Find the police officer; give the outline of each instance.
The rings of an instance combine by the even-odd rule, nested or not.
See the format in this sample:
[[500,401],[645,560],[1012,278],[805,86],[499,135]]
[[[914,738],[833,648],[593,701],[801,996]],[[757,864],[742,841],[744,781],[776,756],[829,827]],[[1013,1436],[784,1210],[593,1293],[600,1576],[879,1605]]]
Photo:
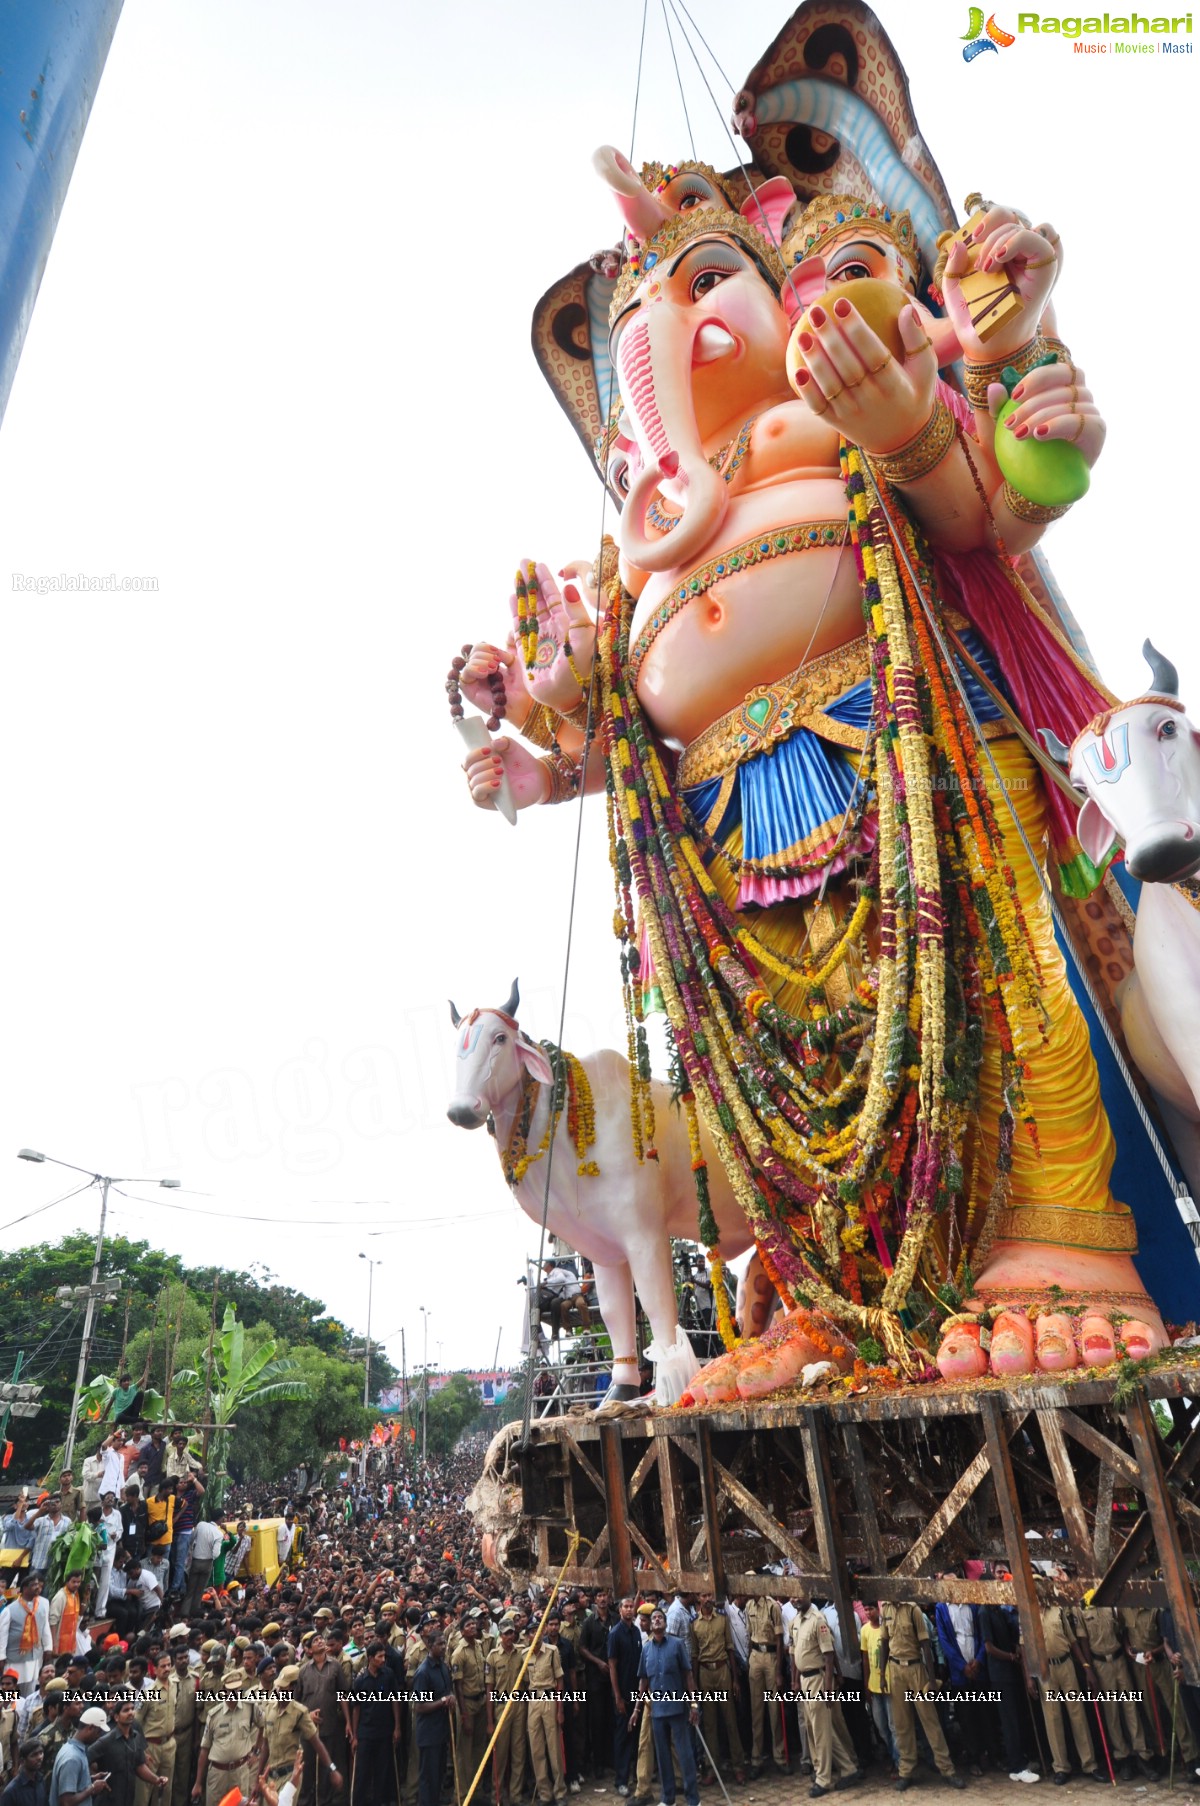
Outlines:
[[773,1760],[777,1770],[786,1773],[788,1765],[783,1741],[781,1704],[768,1696],[780,1692],[783,1684],[783,1632],[781,1608],[774,1599],[756,1595],[748,1601],[745,1612],[750,1641],[749,1688],[752,1740],[750,1779],[758,1778],[765,1763],[764,1719],[769,1729]]
[[915,1602],[884,1603],[881,1607],[881,1626],[884,1632],[880,1660],[889,1670],[894,1729],[900,1757],[896,1791],[903,1791],[912,1786],[917,1760],[916,1721],[919,1717],[939,1772],[949,1785],[963,1791],[966,1782],[955,1772],[935,1703],[928,1689],[934,1680],[934,1667],[927,1620]]
[[[1056,1785],[1065,1784],[1071,1773],[1063,1720],[1064,1706],[1083,1771],[1095,1781],[1106,1782],[1108,1777],[1098,1768],[1084,1701],[1069,1696],[1081,1691],[1074,1659],[1083,1667],[1083,1659],[1072,1614],[1063,1606],[1051,1605],[1042,1608],[1041,1612],[1048,1662],[1041,1693],[1042,1707]],[[1069,1697],[1060,1700],[1059,1693]]]
[[[1166,1755],[1171,1735],[1172,1709],[1175,1696],[1171,1667],[1167,1660],[1157,1608],[1125,1608],[1120,1609],[1126,1652],[1134,1663],[1133,1674],[1146,1677],[1141,1686],[1143,1700],[1152,1722],[1161,1753]],[[1175,1731],[1183,1760],[1189,1768],[1196,1764],[1200,1750],[1185,1711],[1180,1706],[1175,1713]]]
[[[493,1775],[500,1806],[517,1806],[524,1796],[527,1741],[527,1712],[524,1700],[514,1700],[500,1728],[493,1750]],[[514,1620],[507,1614],[499,1625],[500,1644],[485,1660],[487,1726],[489,1740],[502,1715],[509,1695],[515,1690],[525,1652],[516,1648]]]
[[482,1761],[487,1742],[487,1731],[485,1658],[478,1642],[478,1618],[474,1612],[463,1620],[462,1635],[450,1664],[459,1710],[458,1757],[460,1780],[465,1790],[470,1785]]
[[240,1674],[232,1673],[219,1684],[226,1698],[210,1708],[202,1737],[197,1776],[191,1795],[193,1801],[204,1800],[206,1806],[218,1806],[219,1801],[234,1787],[248,1797],[253,1785],[255,1748],[261,1715],[258,1707],[239,1698],[242,1682]]
[[799,1596],[790,1634],[793,1689],[804,1696],[802,1708],[813,1775],[810,1797],[818,1799],[846,1781],[854,1782],[863,1778],[847,1731],[839,1702],[833,1697],[836,1691],[834,1636],[827,1621],[806,1596]]
[[[156,1661],[154,1682],[148,1684],[135,1714],[146,1742],[146,1765],[159,1777],[165,1777],[166,1785],[152,1796],[157,1800],[160,1796],[165,1806],[171,1801],[176,1753],[174,1726],[174,1702],[171,1696],[171,1657],[164,1653]],[[139,1778],[134,1790],[134,1806],[147,1806],[152,1794],[152,1784]]]
[[[713,1761],[718,1758],[718,1724],[724,1724],[730,1759],[738,1784],[746,1782],[745,1757],[738,1727],[734,1702],[740,1686],[735,1663],[733,1638],[728,1618],[715,1613],[713,1594],[700,1594],[698,1615],[691,1625],[693,1668],[697,1678],[704,1738]],[[713,1694],[724,1694],[724,1699],[713,1699]]]
[[564,1717],[561,1696],[563,1674],[559,1651],[537,1631],[533,1638],[529,1663],[526,1672],[525,1690],[529,1695],[527,1715],[527,1737],[534,1778],[536,1800],[547,1806],[549,1802],[566,1800],[567,1792],[562,1761],[560,1737]]
[[1089,1689],[1124,1695],[1119,1699],[1106,1699],[1102,1705],[1113,1763],[1121,1765],[1121,1779],[1133,1780],[1139,1771],[1146,1779],[1157,1780],[1135,1694],[1139,1691],[1132,1679],[1124,1650],[1121,1628],[1116,1609],[1086,1605],[1075,1615],[1078,1639]]

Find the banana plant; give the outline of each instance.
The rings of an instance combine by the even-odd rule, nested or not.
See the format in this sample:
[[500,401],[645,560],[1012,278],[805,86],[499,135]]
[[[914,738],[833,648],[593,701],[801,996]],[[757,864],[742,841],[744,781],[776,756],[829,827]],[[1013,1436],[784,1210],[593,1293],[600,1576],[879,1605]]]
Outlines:
[[214,1345],[214,1363],[210,1402],[213,1430],[209,1451],[208,1503],[215,1512],[222,1505],[229,1478],[227,1466],[230,1430],[240,1411],[259,1405],[282,1400],[304,1400],[311,1396],[307,1380],[286,1377],[297,1370],[298,1363],[286,1357],[276,1358],[277,1341],[271,1337],[247,1355],[245,1348],[245,1331],[232,1305],[226,1307],[221,1332]]

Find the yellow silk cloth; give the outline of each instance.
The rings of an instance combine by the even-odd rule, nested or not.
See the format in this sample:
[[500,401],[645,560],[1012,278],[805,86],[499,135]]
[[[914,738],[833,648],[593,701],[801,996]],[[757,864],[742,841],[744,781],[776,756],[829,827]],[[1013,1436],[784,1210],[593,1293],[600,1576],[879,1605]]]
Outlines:
[[[1108,1186],[1116,1153],[1085,1021],[1071,991],[1064,959],[1055,940],[1050,904],[984,751],[979,749],[979,780],[990,796],[1042,977],[1042,1002],[1050,1025],[1044,1044],[1031,1018],[1029,1070],[1023,1093],[1037,1126],[1038,1146],[1018,1123],[1014,1142],[1009,1210],[1002,1213],[998,1234],[1007,1242],[1027,1241],[1131,1252],[1137,1247],[1128,1208],[1114,1201]],[[790,903],[740,918],[745,927],[778,961],[819,965],[854,903],[848,888],[836,880],[822,904]],[[967,1204],[976,1208],[971,1234],[980,1227],[994,1180],[1001,1104],[1000,1047],[994,1032],[986,1034],[979,1083],[979,1129],[964,1153],[969,1189]],[[1041,775],[1032,757],[1014,736],[988,740],[1002,785],[1037,856],[1045,857],[1047,822]],[[871,933],[824,987],[832,1009],[844,1004],[872,961],[875,937]],[[808,991],[758,959],[764,986],[791,1014],[805,1014]],[[737,879],[718,858],[709,864],[709,875],[728,905],[736,906]],[[723,842],[730,854],[741,853],[740,827]]]

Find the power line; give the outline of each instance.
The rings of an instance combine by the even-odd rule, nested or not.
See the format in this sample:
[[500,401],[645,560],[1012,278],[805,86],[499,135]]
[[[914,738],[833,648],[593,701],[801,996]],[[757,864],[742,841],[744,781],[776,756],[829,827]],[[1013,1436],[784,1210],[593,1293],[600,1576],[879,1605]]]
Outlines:
[[78,1195],[92,1188],[94,1180],[89,1179],[87,1183],[77,1187],[58,1198],[51,1200],[44,1204],[5,1224],[0,1224],[0,1231],[6,1230],[30,1219]]

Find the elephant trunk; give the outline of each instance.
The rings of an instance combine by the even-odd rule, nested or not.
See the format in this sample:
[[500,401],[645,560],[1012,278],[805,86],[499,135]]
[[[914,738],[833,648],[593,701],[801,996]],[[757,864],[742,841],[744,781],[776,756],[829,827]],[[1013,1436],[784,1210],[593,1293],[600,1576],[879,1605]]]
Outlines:
[[[694,314],[655,304],[638,312],[623,331],[616,351],[622,398],[635,424],[646,465],[632,486],[622,515],[621,546],[627,561],[645,573],[675,569],[693,557],[716,534],[728,506],[729,489],[707,461],[698,428],[692,391],[698,329],[712,332],[712,324],[697,320]],[[684,491],[682,519],[668,535],[647,534],[646,512],[663,477],[678,481]],[[735,341],[722,331],[720,335],[732,349]]]
[[610,146],[603,146],[593,154],[593,166],[612,191],[630,234],[642,244],[674,216],[670,208],[645,188],[629,161],[621,152]]

